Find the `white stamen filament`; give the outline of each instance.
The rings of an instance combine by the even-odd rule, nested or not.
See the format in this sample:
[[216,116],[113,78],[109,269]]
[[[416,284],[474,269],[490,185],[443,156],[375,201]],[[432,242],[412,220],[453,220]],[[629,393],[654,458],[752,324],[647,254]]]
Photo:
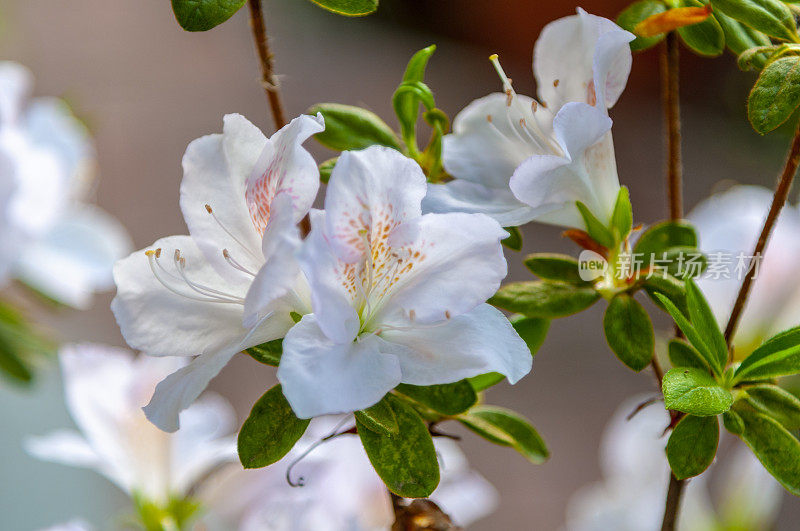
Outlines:
[[244,299],[197,283],[188,278],[185,271],[186,263],[185,258],[181,256],[179,248],[174,251],[174,261],[176,269],[183,280],[191,289],[202,295],[219,298],[221,302],[225,302],[244,303]]
[[227,249],[223,249],[222,253],[225,260],[234,268],[240,271],[253,277],[257,275],[251,271],[243,266],[237,261],[232,257]]
[[[173,259],[176,269],[179,275],[175,275],[166,270],[160,262],[161,248],[145,251],[151,271],[158,282],[171,292],[177,295],[200,302],[231,303],[244,304],[244,299],[199,284],[189,279],[185,272],[185,259],[180,254],[179,250],[175,251]],[[199,295],[182,290],[183,284]]]
[[209,204],[205,204],[205,208],[207,212],[211,215],[214,220],[226,234],[228,234],[239,246],[252,257],[259,261],[259,257],[257,256],[238,238],[218,219],[214,212],[212,208]]

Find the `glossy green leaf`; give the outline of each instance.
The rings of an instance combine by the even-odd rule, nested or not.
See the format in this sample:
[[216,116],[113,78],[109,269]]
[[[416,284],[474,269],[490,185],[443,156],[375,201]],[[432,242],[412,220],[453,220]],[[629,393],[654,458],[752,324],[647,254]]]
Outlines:
[[[702,22],[677,28],[677,32],[683,42],[691,49],[700,55],[712,57],[717,56],[723,53],[725,48],[725,38],[723,30],[716,18],[712,15]],[[678,0],[679,7],[704,7],[703,3],[697,0]]]
[[544,442],[536,431],[525,418],[512,411],[503,408],[491,406],[478,406],[473,408],[466,414],[459,417],[460,422],[479,435],[496,444],[513,447],[535,465],[543,462],[549,457],[549,453]]
[[688,223],[681,221],[667,221],[655,225],[646,230],[639,238],[636,243],[633,250],[634,253],[641,256],[646,263],[649,263],[651,254],[659,258],[668,250],[675,247],[687,247],[696,248],[698,244],[697,234],[693,227]]
[[[761,46],[769,46],[771,43],[770,39],[762,33],[755,30],[729,17],[721,12],[715,12],[714,16],[721,26],[724,32],[726,45],[736,56],[749,49]],[[762,68],[766,58],[762,55]]]
[[377,10],[379,4],[378,0],[310,0],[314,3],[327,10],[340,15],[355,17],[356,16],[364,16],[373,13]]
[[750,386],[746,388],[747,402],[758,410],[776,420],[788,429],[793,430],[800,429],[800,400],[792,394],[776,385],[768,384],[762,384],[760,385]]
[[759,413],[743,408],[737,408],[736,412],[742,424],[741,439],[748,445],[767,471],[795,496],[800,496],[800,442],[777,421]]
[[798,40],[796,25],[791,10],[779,0],[711,0],[711,4],[715,12],[720,12],[752,28],[765,34],[776,38],[794,42]]
[[525,266],[535,275],[544,280],[564,282],[580,285],[586,285],[590,284],[580,278],[579,267],[579,262],[574,258],[568,255],[553,253],[535,253],[527,256],[524,261]]
[[245,352],[257,361],[264,364],[277,367],[279,365],[282,353],[282,343],[283,339],[277,339],[245,350]]
[[362,424],[373,431],[380,434],[391,435],[400,433],[397,418],[391,406],[391,402],[386,395],[381,401],[366,409],[354,413],[356,419]]
[[616,242],[614,236],[608,227],[605,226],[589,209],[583,202],[577,200],[576,205],[583,219],[587,232],[591,238],[601,245],[607,248],[613,248]]
[[327,184],[329,180],[335,166],[338,161],[338,157],[334,157],[323,162],[319,165],[320,181]]
[[655,345],[655,338],[652,324],[646,311],[638,301],[628,294],[623,293],[616,296],[611,300],[605,313],[603,323],[606,339],[611,349],[624,364],[636,372],[640,371],[649,365],[653,357]]
[[509,234],[509,236],[501,241],[504,246],[510,249],[515,251],[519,251],[522,249],[523,241],[522,233],[519,227],[505,227],[505,229]]
[[238,451],[241,463],[247,469],[265,467],[278,461],[288,453],[304,433],[310,421],[306,419],[297,418],[283,394],[280,385],[276,385],[266,392],[254,405],[249,416],[243,424],[238,437]]
[[703,357],[694,347],[682,340],[678,339],[671,339],[668,345],[668,356],[673,367],[688,367],[701,369],[705,370],[709,370],[709,365]]
[[355,106],[332,103],[323,103],[312,106],[306,112],[311,115],[323,114],[325,122],[325,130],[317,134],[313,137],[323,145],[335,151],[358,150],[374,145],[380,145],[390,147],[402,151],[400,141],[392,130],[381,118],[371,111]]
[[622,241],[628,236],[632,228],[633,218],[632,208],[628,188],[622,185],[618,194],[611,220],[611,225],[618,240]]
[[667,458],[671,469],[676,478],[680,480],[699,475],[709,467],[716,454],[719,438],[719,423],[715,416],[700,417],[691,415],[687,415],[676,425],[670,437],[666,447]]
[[800,373],[800,327],[796,327],[775,335],[756,349],[739,365],[734,374],[734,381],[738,382],[746,380],[763,380]]
[[720,329],[715,317],[704,295],[692,280],[688,279],[685,282],[687,297],[687,304],[691,323],[703,339],[705,343],[716,358],[716,365],[711,365],[721,368],[725,366],[728,360],[728,348],[723,334]]
[[401,497],[414,498],[428,497],[435,489],[440,480],[439,466],[433,442],[427,426],[412,407],[395,397],[389,395],[387,399],[396,417],[400,433],[393,435],[373,431],[356,417],[356,426],[363,445],[369,459],[378,474],[391,491]]
[[785,56],[770,63],[764,68],[750,94],[748,101],[748,117],[754,129],[759,133],[763,135],[777,128],[789,119],[800,104],[800,56]]
[[698,416],[718,415],[730,409],[733,402],[733,398],[730,391],[719,385],[713,377],[706,371],[701,369],[681,367],[670,369],[663,377],[662,388],[666,408]]
[[472,385],[466,379],[454,383],[426,386],[418,386],[406,384],[401,384],[396,387],[395,391],[443,415],[455,415],[466,411],[477,402],[477,395]]
[[177,21],[184,30],[193,32],[209,30],[229,19],[244,5],[246,0],[171,0],[172,8]]
[[654,303],[665,311],[669,311],[667,309],[655,295],[658,294],[665,296],[684,314],[688,314],[685,286],[684,282],[664,272],[655,272],[644,279],[644,289]]
[[[619,26],[628,31],[635,34],[634,28],[642,21],[654,15],[665,12],[667,8],[663,1],[659,0],[641,0],[631,4],[620,13],[616,21]],[[630,45],[632,51],[640,51],[651,47],[657,44],[664,39],[665,34],[661,34],[653,37],[642,37],[638,36]]]
[[497,372],[491,372],[468,378],[468,380],[476,392],[480,392],[496,385],[505,380],[505,375]]
[[721,375],[723,367],[719,365],[719,361],[717,357],[708,346],[703,338],[680,310],[666,297],[656,292],[655,297],[660,301],[662,306],[667,310],[681,331],[692,345],[702,356],[717,375]]
[[419,115],[419,106],[422,101],[427,109],[435,108],[432,92],[423,82],[428,61],[437,48],[434,44],[414,53],[407,66],[400,86],[393,96],[393,106],[401,127],[401,135],[404,142],[413,153],[418,151],[416,140],[416,126]]
[[541,281],[511,283],[504,286],[487,302],[500,308],[529,317],[538,317],[550,319],[571,315],[587,309],[599,299],[600,295],[591,287],[576,286],[572,284]]

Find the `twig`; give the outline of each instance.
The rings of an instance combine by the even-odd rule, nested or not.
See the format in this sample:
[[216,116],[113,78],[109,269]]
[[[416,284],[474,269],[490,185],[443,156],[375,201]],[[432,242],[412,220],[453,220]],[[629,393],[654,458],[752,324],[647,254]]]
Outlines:
[[276,130],[282,128],[287,122],[280,94],[275,77],[273,66],[273,57],[270,51],[267,33],[262,10],[261,0],[248,0],[251,27],[260,62],[262,77],[261,82],[267,96],[273,120]]
[[[667,34],[661,55],[662,101],[667,129],[667,169],[666,178],[670,220],[677,220],[683,218],[681,131],[679,91],[679,45],[677,33],[671,32]],[[683,485],[683,481],[677,479],[671,474],[661,531],[674,531]],[[652,367],[660,385],[663,373],[654,354]],[[680,337],[680,331],[676,324],[675,331],[676,337]]]
[[778,182],[770,209],[752,255],[748,270],[737,296],[733,309],[725,330],[725,338],[728,345],[730,347],[754,279],[758,269],[758,263],[767,244],[771,233],[776,223],[781,210],[785,204],[800,162],[800,125],[795,133],[783,171]]
[[457,531],[461,529],[453,523],[450,517],[435,503],[428,499],[417,499],[408,501],[389,491],[395,516],[395,521],[390,531]]

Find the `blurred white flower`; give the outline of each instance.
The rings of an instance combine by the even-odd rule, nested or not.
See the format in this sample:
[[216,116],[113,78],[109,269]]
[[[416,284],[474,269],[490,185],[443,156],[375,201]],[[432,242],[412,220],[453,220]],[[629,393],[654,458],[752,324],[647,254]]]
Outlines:
[[87,308],[94,292],[109,289],[113,286],[111,271],[114,262],[129,252],[132,247],[127,233],[115,219],[97,207],[86,202],[94,172],[95,160],[94,148],[86,128],[77,120],[63,101],[53,98],[28,99],[32,84],[32,75],[24,66],[10,62],[0,62],[0,247],[0,286],[14,276],[56,301],[78,308]]
[[[710,270],[696,282],[704,293],[720,325],[724,327],[727,323],[751,256],[773,198],[773,191],[757,186],[735,186],[724,192],[713,195],[696,206],[687,217],[698,231],[701,249],[709,256]],[[770,336],[787,328],[800,325],[800,308],[794,303],[800,296],[796,275],[800,257],[800,211],[787,205],[782,211],[769,241],[734,339],[737,357],[741,358]],[[719,261],[719,270],[712,265]]]
[[620,189],[607,109],[615,104],[625,87],[632,62],[629,44],[635,37],[610,21],[578,9],[578,14],[554,21],[545,27],[535,45],[533,67],[539,90],[540,102],[526,96],[516,94],[494,55],[492,59],[503,81],[504,93],[496,93],[474,101],[454,119],[453,134],[444,137],[443,156],[445,169],[456,179],[446,184],[430,186],[424,205],[425,211],[442,212],[464,211],[489,214],[504,226],[521,225],[532,220],[578,228],[586,228],[574,202],[581,201],[603,222],[609,221]]
[[501,312],[484,302],[497,290],[508,270],[500,242],[507,234],[493,219],[481,214],[452,213],[422,215],[420,204],[426,189],[426,180],[418,164],[393,149],[375,146],[359,151],[342,153],[330,179],[323,211],[312,211],[313,230],[301,248],[300,260],[310,286],[313,309],[285,336],[278,374],[285,396],[300,418],[361,410],[374,404],[399,383],[426,385],[443,384],[494,371],[504,374],[513,384],[530,371],[532,359],[526,345]]
[[67,407],[80,432],[60,430],[44,436],[31,437],[25,441],[26,452],[39,459],[92,469],[103,475],[131,496],[141,496],[154,503],[165,504],[170,496],[186,496],[194,485],[220,464],[236,460],[235,438],[230,433],[234,429],[235,415],[229,404],[219,396],[206,395],[182,413],[182,429],[174,434],[165,433],[147,421],[141,408],[161,379],[184,364],[182,358],[153,358],[145,356],[135,357],[130,351],[92,344],[65,346],[59,353]]
[[[606,427],[600,447],[600,464],[602,479],[577,491],[568,503],[565,527],[567,531],[654,531],[661,528],[670,472],[665,453],[667,438],[662,434],[670,421],[668,413],[658,404],[651,405],[638,412],[630,421],[627,416],[648,397],[638,396],[623,402]],[[713,531],[721,529],[769,529],[777,515],[783,490],[742,443],[704,474],[688,481],[683,494],[677,527],[681,531]],[[721,487],[717,512],[713,507],[707,488],[707,475],[721,472],[720,483]]]
[[[346,435],[335,438],[319,446],[293,467],[290,474],[293,480],[303,477],[304,487],[291,487],[287,481],[287,469],[306,448],[329,433],[335,424],[330,417],[315,419],[297,446],[279,462],[262,470],[244,470],[234,464],[211,478],[198,493],[207,506],[218,508],[203,521],[212,529],[238,529],[245,531],[388,531],[394,520],[392,503],[385,486],[372,467],[357,436]],[[463,454],[454,441],[437,438],[435,442],[442,468],[441,483],[431,497],[458,525],[467,525],[491,513],[497,505],[498,496],[495,490],[479,473],[470,469]]]
[[39,531],[92,531],[94,528],[86,522],[79,519],[75,519],[68,522],[61,524],[59,524],[42,529]]
[[223,134],[208,135],[191,142],[184,156],[180,206],[191,236],[170,236],[118,262],[113,270],[118,292],[111,306],[127,344],[152,356],[198,357],[159,384],[145,411],[149,419],[163,430],[178,430],[178,413],[190,405],[234,355],[242,350],[283,336],[294,324],[291,312],[304,314],[310,311],[306,284],[294,255],[300,241],[297,224],[310,209],[320,184],[317,165],[301,143],[324,128],[322,116],[299,116],[268,139],[256,127],[240,115],[226,115]]

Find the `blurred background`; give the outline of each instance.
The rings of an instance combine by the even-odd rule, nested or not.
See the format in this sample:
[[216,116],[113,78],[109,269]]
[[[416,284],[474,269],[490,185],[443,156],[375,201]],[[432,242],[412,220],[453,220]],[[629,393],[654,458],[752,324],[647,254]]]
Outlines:
[[[36,75],[36,95],[64,96],[92,130],[97,144],[101,177],[96,201],[128,226],[138,249],[162,236],[187,232],[178,207],[181,158],[187,144],[194,138],[221,130],[224,113],[238,112],[271,133],[265,97],[258,84],[258,69],[245,10],[218,28],[203,34],[184,33],[175,22],[168,0],[0,0],[0,57],[27,64]],[[382,0],[378,16],[350,20],[327,13],[305,0],[265,0],[267,22],[289,116],[297,115],[316,102],[329,101],[366,106],[392,123],[390,97],[412,52],[432,43],[439,45],[428,69],[427,83],[435,90],[438,105],[451,115],[476,98],[501,88],[487,57],[496,51],[519,93],[534,93],[530,61],[533,43],[544,23],[575,12],[572,1]],[[558,529],[563,522],[567,499],[578,487],[598,479],[597,449],[601,430],[619,403],[632,394],[655,390],[650,374],[635,375],[614,359],[601,334],[602,303],[580,316],[553,322],[549,336],[536,357],[533,372],[513,389],[504,383],[490,392],[489,401],[520,411],[533,422],[554,453],[548,464],[533,467],[513,452],[467,436],[462,444],[473,464],[500,490],[501,504],[493,518],[474,525],[474,529]],[[38,462],[21,452],[21,437],[72,425],[64,408],[56,366],[51,366],[29,390],[12,389],[0,381],[0,528],[25,531],[79,516],[96,523],[105,522],[127,502],[115,488],[92,472]],[[731,55],[707,61],[684,52],[681,65],[687,210],[727,181],[772,185],[788,141],[777,133],[762,139],[751,130],[745,118],[745,98],[753,76],[738,71]],[[630,188],[637,221],[647,223],[666,217],[657,50],[636,55],[628,89],[612,112],[620,180]],[[112,294],[98,297],[91,311],[38,311],[35,315],[59,341],[93,341],[125,345],[108,307]],[[274,382],[274,372],[243,357],[230,365],[211,386],[234,402],[242,421],[255,400]],[[529,278],[520,260],[529,251],[575,252],[555,227],[528,225],[522,254],[508,252],[512,280]],[[590,12],[614,19],[627,0],[585,0],[581,5]],[[786,496],[778,529],[797,529],[800,503]],[[320,161],[329,155],[309,142]],[[666,319],[656,324],[666,331]]]

